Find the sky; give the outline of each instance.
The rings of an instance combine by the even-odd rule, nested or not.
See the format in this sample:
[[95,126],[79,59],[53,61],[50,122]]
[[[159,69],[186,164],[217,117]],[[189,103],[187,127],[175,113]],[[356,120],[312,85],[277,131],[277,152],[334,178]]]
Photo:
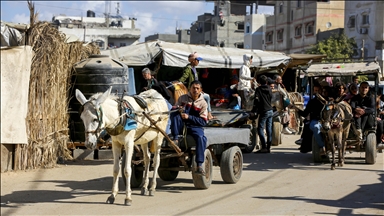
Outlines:
[[[160,34],[166,33],[171,34],[175,34],[176,27],[183,29],[189,29],[192,23],[197,20],[197,16],[207,13],[213,13],[214,7],[214,2],[196,1],[34,1],[35,7],[35,11],[39,13],[38,17],[39,21],[51,21],[53,16],[63,14],[70,16],[86,16],[87,10],[91,10],[95,12],[97,17],[102,17],[106,10],[106,2],[110,2],[111,7],[110,14],[116,14],[117,3],[119,3],[120,15],[126,18],[132,17],[137,18],[136,24],[136,28],[141,29],[141,36],[139,41],[143,42],[146,36],[159,33]],[[1,1],[1,20],[6,22],[23,23],[29,24],[29,11],[27,1]],[[274,8],[259,6],[259,13],[272,14]]]

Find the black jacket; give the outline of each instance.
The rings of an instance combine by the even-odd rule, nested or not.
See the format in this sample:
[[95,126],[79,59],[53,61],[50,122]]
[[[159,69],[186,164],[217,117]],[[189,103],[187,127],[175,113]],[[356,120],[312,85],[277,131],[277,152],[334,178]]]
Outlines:
[[315,97],[309,100],[307,105],[304,111],[298,110],[299,116],[300,114],[303,118],[304,117],[308,116],[308,113],[310,116],[310,120],[320,120],[320,115],[322,110],[324,106],[324,104],[323,104],[318,100],[316,96]]
[[257,108],[257,112],[260,113],[266,112],[267,111],[272,110],[271,102],[272,100],[272,92],[269,86],[267,85],[264,85],[260,86],[256,89],[255,94],[254,107]]
[[352,98],[350,103],[351,105],[352,111],[355,112],[355,109],[358,107],[362,108],[365,110],[365,114],[370,114],[374,113],[375,109],[375,102],[374,98],[370,95],[369,94],[363,98],[359,93]]

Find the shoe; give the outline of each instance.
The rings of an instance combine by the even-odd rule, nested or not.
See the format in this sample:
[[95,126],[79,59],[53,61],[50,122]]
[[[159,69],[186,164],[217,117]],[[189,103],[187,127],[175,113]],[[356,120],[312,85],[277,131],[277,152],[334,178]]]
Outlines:
[[295,144],[300,145],[302,144],[302,138],[301,138],[297,140],[296,139]]
[[195,172],[195,174],[202,175],[200,176],[205,176],[206,175],[204,169],[200,166],[198,166]]
[[286,127],[282,129],[282,133],[285,134],[291,135],[292,133],[293,132],[289,131],[290,130]]
[[257,151],[254,153],[270,153],[270,149],[263,148],[263,149]]

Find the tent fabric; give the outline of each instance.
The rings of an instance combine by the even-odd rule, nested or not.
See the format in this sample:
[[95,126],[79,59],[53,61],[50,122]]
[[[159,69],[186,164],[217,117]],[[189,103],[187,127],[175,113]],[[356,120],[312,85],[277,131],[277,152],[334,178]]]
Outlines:
[[123,47],[115,49],[102,50],[100,55],[108,55],[112,58],[120,61],[130,66],[144,66],[150,64],[154,62],[154,60],[161,51],[160,47],[157,46],[156,43],[139,43],[141,44],[137,44]]
[[232,68],[230,69],[240,68],[243,64],[243,55],[246,54],[253,55],[253,67],[266,68],[273,67],[277,67],[282,65],[286,65],[290,62],[291,58],[283,53],[275,52],[270,52],[259,50],[215,47],[203,45],[197,45],[178,43],[173,43],[161,41],[153,41],[110,50],[101,51],[101,54],[106,55],[119,60],[130,66],[144,66],[154,62],[155,57],[160,54],[162,55],[162,64],[168,66],[179,67],[183,67],[188,64],[188,56],[190,53],[197,52],[199,56],[204,59],[199,63],[198,68]]
[[360,62],[358,63],[343,63],[321,64],[314,64],[309,67],[306,71],[308,77],[321,76],[349,76],[360,75],[375,74],[380,73],[380,65],[374,62],[364,63],[365,62]]
[[1,49],[1,144],[28,144],[26,120],[28,108],[28,101],[29,89],[30,73],[33,54],[32,47],[30,46],[21,46],[17,47],[13,47],[8,49]]

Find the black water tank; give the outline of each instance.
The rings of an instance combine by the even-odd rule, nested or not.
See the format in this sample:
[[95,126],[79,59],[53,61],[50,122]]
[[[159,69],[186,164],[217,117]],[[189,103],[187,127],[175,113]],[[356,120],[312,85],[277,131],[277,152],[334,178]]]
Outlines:
[[75,94],[75,90],[78,89],[82,92],[87,99],[95,93],[104,92],[112,85],[112,93],[118,92],[119,97],[123,94],[124,90],[129,92],[129,74],[127,65],[111,58],[107,55],[91,55],[88,59],[82,60],[74,65],[75,72],[72,78],[71,98],[69,106],[70,120],[70,135],[72,141],[84,141],[84,128],[83,123],[78,112],[81,105],[77,100]]
[[88,10],[87,13],[87,17],[95,17],[95,12],[91,11],[93,10]]

